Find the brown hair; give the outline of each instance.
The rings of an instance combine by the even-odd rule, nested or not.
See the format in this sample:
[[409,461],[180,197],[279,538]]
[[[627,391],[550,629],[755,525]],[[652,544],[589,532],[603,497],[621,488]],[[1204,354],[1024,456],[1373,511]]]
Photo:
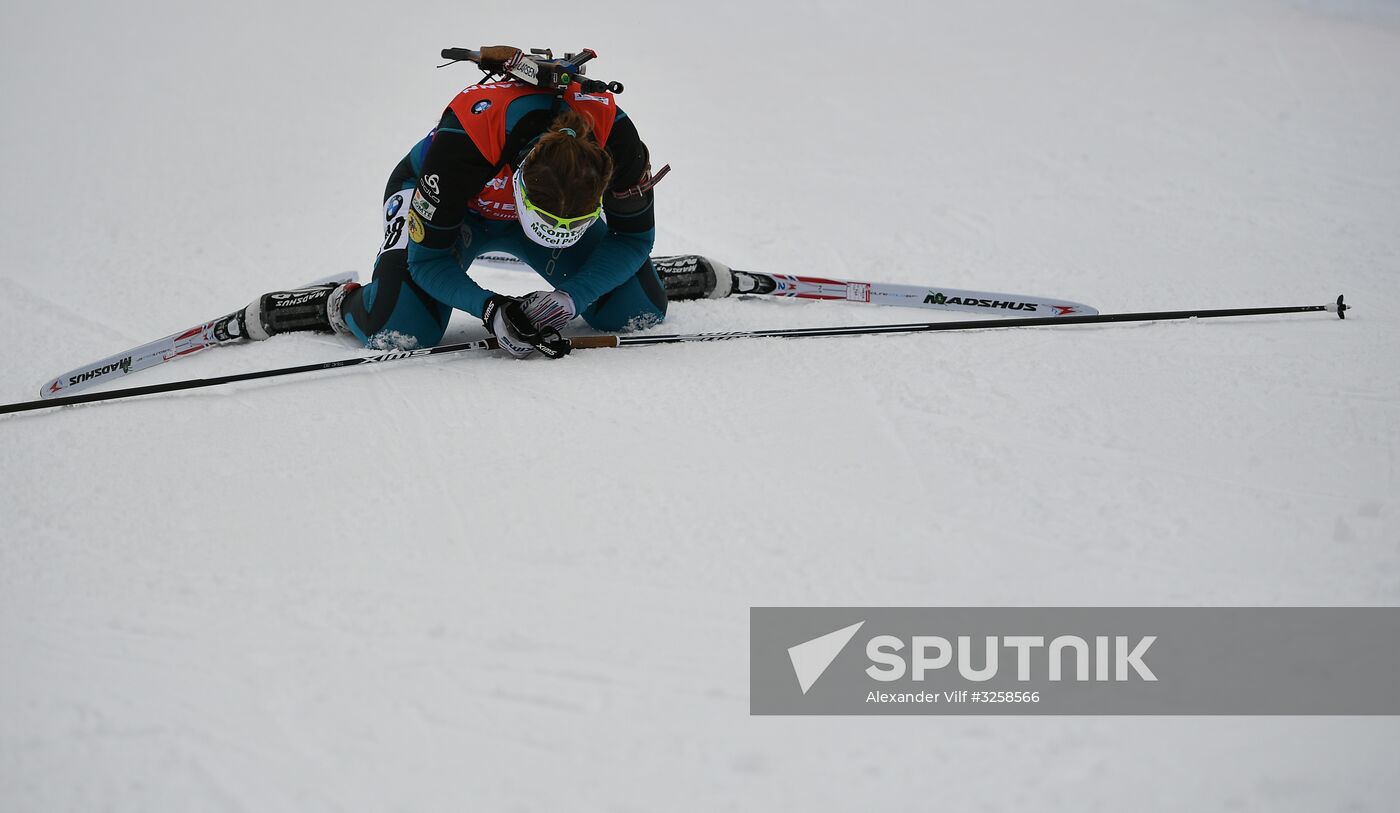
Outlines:
[[524,162],[523,178],[532,204],[561,217],[572,217],[590,213],[597,208],[611,178],[613,165],[610,155],[597,143],[590,120],[567,107],[550,124],[547,131],[540,137]]

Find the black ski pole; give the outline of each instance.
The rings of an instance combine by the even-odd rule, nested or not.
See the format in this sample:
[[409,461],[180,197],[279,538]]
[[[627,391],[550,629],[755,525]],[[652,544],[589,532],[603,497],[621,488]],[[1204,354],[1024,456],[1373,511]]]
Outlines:
[[29,411],[43,408],[121,399],[160,393],[209,387],[249,380],[319,371],[364,364],[369,364],[458,352],[495,349],[499,346],[494,337],[470,342],[442,345],[430,348],[388,352],[375,356],[350,358],[327,362],[265,370],[207,378],[175,381],[166,383],[0,405],[0,414]]
[[[1315,312],[1335,312],[1343,320],[1349,307],[1339,295],[1335,303],[1307,306],[1172,311],[1072,316],[811,328],[776,329],[694,334],[577,336],[570,340],[573,349],[608,348],[751,338],[790,338],[1005,329],[1020,327],[1044,327],[1088,324],[1270,315]],[[122,399],[152,394],[215,386],[242,381],[476,350],[496,349],[498,345],[494,337],[480,340],[405,351],[392,351],[378,355],[200,379],[192,379],[147,386],[0,405],[0,415],[84,403]]]
[[815,328],[778,329],[695,334],[579,337],[571,340],[574,347],[617,347],[734,339],[782,337],[787,338],[981,330],[1026,327],[1043,327],[1101,323],[1155,321],[1318,312],[1336,312],[1342,319],[1351,306],[1344,304],[1342,295],[1335,302],[1322,305],[1255,308],[1100,314],[1057,317],[1037,317],[985,320]]

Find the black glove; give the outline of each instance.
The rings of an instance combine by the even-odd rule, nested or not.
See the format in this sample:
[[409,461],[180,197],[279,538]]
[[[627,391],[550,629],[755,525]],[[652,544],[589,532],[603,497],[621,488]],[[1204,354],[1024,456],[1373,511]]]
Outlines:
[[571,346],[568,340],[562,337],[555,327],[537,325],[527,313],[525,302],[522,298],[494,295],[488,299],[483,312],[483,324],[497,340],[501,348],[517,358],[523,358],[536,350],[548,358],[561,358],[570,352]]

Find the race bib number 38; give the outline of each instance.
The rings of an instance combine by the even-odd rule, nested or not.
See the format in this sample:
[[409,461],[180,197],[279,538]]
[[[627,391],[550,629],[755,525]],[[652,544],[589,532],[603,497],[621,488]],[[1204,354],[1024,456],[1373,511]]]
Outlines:
[[407,219],[410,211],[409,202],[412,190],[404,190],[390,196],[385,202],[383,211],[384,221],[384,239],[382,243],[380,253],[397,249],[403,249],[407,247]]

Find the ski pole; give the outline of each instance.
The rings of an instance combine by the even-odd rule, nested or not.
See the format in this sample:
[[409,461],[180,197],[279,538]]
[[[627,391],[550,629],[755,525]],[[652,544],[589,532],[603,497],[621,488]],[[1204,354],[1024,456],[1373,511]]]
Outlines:
[[735,339],[740,338],[790,338],[981,330],[1026,327],[1042,327],[1102,323],[1176,320],[1195,318],[1210,318],[1317,312],[1336,312],[1342,319],[1351,306],[1343,303],[1343,296],[1339,296],[1336,302],[1322,305],[1233,309],[1172,311],[988,320],[811,328],[777,329],[714,333],[663,335],[606,335],[591,337],[578,337],[571,340],[572,347],[618,347]]
[[[1171,311],[1011,319],[807,328],[792,328],[692,334],[576,336],[569,341],[573,349],[605,348],[713,341],[747,338],[791,338],[1004,329],[1022,327],[1042,327],[1125,322],[1136,322],[1320,312],[1335,312],[1343,320],[1349,307],[1339,295],[1336,302],[1321,305],[1231,309]],[[75,404],[123,399],[145,395],[215,386],[243,381],[477,350],[492,350],[500,347],[494,337],[473,341],[413,350],[391,351],[378,355],[199,379],[191,379],[138,387],[0,405],[0,415]]]
[[250,372],[207,378],[180,380],[166,383],[0,405],[0,415],[43,408],[128,398],[144,395],[216,386],[236,382],[326,370],[362,364],[371,364],[434,355],[455,353],[473,350],[496,349],[500,346],[493,337],[476,341],[436,346],[431,348],[387,352],[376,356],[348,358],[334,361]]

